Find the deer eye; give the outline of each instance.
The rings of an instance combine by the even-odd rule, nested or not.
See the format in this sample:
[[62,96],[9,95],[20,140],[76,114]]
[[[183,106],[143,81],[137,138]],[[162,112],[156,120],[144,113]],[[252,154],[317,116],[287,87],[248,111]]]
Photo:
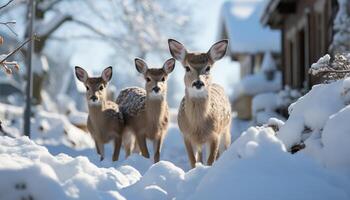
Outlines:
[[150,82],[151,80],[148,76],[146,79],[147,82]]
[[101,85],[99,88],[99,90],[103,90],[105,88]]
[[209,66],[205,69],[205,73],[208,74],[209,74],[210,70],[210,66]]
[[190,72],[191,71],[189,67],[187,65],[185,68],[186,72]]
[[89,89],[89,87],[87,85],[86,88],[87,92]]
[[164,76],[161,80],[163,83],[165,80]]

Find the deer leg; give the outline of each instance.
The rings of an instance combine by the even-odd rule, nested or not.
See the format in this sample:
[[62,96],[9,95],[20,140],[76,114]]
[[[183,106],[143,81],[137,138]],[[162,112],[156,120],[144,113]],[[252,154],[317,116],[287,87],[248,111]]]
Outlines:
[[212,164],[216,158],[218,153],[219,147],[219,138],[216,138],[212,140],[210,144],[210,152],[207,162],[208,165],[212,165]]
[[98,155],[102,155],[101,154],[100,150],[96,141],[95,140],[95,144],[96,150]]
[[114,151],[112,159],[113,161],[117,161],[119,158],[120,151],[122,143],[122,136],[121,136],[114,138]]
[[153,141],[154,151],[154,163],[155,163],[159,162],[160,158],[160,154],[163,141],[163,133],[162,136],[158,139]]
[[136,136],[141,152],[141,153],[144,157],[148,158],[150,157],[149,154],[147,147],[146,141],[146,137],[143,135],[139,134]]
[[198,148],[197,156],[196,156],[198,161],[202,163],[203,163],[203,150],[200,145]]
[[97,148],[99,149],[100,153],[100,160],[101,162],[104,158],[104,144],[103,143],[98,141],[97,144]]
[[192,141],[187,140],[189,139],[184,138],[184,141],[188,156],[192,169],[193,168],[195,167],[196,159],[194,154],[193,149],[191,142]]

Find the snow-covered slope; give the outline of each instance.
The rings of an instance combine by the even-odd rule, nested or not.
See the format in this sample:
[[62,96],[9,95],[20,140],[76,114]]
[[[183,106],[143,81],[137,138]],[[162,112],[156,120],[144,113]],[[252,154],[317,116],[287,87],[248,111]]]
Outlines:
[[350,152],[350,126],[349,122],[350,116],[350,92],[350,78],[344,80],[340,80],[329,84],[322,84],[314,86],[311,91],[289,107],[290,117],[282,127],[278,133],[278,137],[285,145],[288,149],[297,144],[304,143],[306,147],[302,152],[312,156],[318,160],[326,166],[334,168],[338,170],[346,170],[350,175],[350,157],[348,156]]
[[132,156],[121,165],[107,168],[98,167],[92,163],[85,157],[79,157],[73,158],[65,154],[60,154],[56,156],[52,156],[45,147],[40,146],[24,137],[14,139],[7,137],[0,137],[0,173],[1,177],[0,186],[0,199],[15,199],[31,196],[35,200],[46,199],[147,199],[153,200],[162,199],[192,200],[215,199],[279,199],[319,199],[331,199],[344,200],[350,198],[350,181],[348,176],[329,170],[303,154],[292,155],[287,152],[282,142],[274,136],[274,131],[270,128],[251,128],[241,135],[211,168],[201,165],[187,172],[168,161],[162,161],[149,167],[143,175],[134,168],[148,161],[136,155]]

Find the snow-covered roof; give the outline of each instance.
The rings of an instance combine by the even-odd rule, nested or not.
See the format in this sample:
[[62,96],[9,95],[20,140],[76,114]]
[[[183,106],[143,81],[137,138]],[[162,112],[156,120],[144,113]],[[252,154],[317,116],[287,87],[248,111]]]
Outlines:
[[280,52],[281,47],[280,43],[281,37],[280,31],[276,30],[273,30],[268,27],[264,27],[260,22],[260,17],[265,5],[265,1],[236,1],[230,2],[225,2],[222,7],[221,26],[221,31],[226,31],[228,39],[230,40],[230,45],[229,47],[232,54],[244,54],[259,53],[267,51],[276,52]]

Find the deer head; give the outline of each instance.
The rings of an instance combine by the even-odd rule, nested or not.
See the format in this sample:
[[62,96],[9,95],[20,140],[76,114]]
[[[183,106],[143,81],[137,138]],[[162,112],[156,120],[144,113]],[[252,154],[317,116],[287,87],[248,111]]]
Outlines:
[[88,73],[82,68],[77,66],[75,68],[75,73],[78,80],[85,84],[86,90],[86,97],[89,106],[98,106],[102,104],[102,102],[107,100],[107,83],[111,80],[112,76],[112,68],[111,66],[104,69],[100,77],[89,77]]
[[208,92],[208,88],[211,83],[211,77],[210,72],[213,67],[214,63],[219,60],[225,55],[227,48],[228,44],[228,40],[222,40],[216,43],[210,48],[208,52],[204,53],[189,53],[186,49],[183,44],[173,39],[169,39],[168,42],[171,55],[177,60],[181,62],[186,71],[184,79],[185,84],[186,88],[186,94],[193,98],[203,98],[207,97]]
[[136,58],[135,60],[135,64],[137,71],[143,75],[146,82],[145,84],[145,88],[147,93],[147,96],[151,99],[157,99],[161,100],[162,98],[163,100],[166,95],[167,87],[167,79],[169,74],[174,70],[175,64],[175,59],[171,58],[169,59],[164,63],[162,68],[149,68],[146,62],[140,58]]

